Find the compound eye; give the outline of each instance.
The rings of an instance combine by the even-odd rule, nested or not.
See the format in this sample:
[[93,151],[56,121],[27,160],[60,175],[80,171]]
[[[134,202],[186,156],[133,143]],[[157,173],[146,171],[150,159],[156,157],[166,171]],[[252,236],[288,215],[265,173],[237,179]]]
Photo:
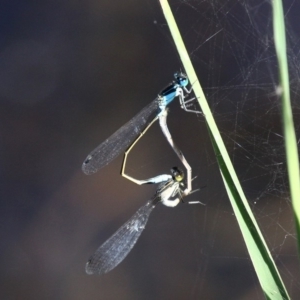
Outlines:
[[180,78],[180,82],[181,86],[185,86],[189,83],[188,82],[187,78]]
[[175,72],[174,77],[177,83],[178,84],[183,87],[188,85],[188,80],[186,76],[187,75],[185,75],[182,73],[176,73]]
[[184,177],[183,178],[182,174],[179,174],[175,176],[175,178],[177,182],[181,182],[182,181]]
[[174,179],[178,182],[179,182],[183,181],[184,177],[184,172],[178,168],[177,167],[173,167],[171,170],[172,175]]

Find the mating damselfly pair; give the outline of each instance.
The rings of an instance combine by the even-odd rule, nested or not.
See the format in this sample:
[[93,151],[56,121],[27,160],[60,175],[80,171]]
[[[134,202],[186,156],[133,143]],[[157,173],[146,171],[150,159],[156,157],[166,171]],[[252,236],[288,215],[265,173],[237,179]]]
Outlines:
[[[186,99],[186,96],[190,94],[191,90],[186,89],[189,83],[187,76],[183,73],[179,72],[174,74],[175,80],[170,83],[155,99],[128,122],[119,129],[111,136],[91,152],[87,157],[82,166],[83,172],[88,175],[93,174],[108,164],[120,154],[124,153],[121,175],[139,185],[146,184],[160,184],[153,198],[147,202],[103,244],[101,245],[88,261],[86,265],[86,273],[91,274],[97,273],[100,274],[106,273],[116,267],[128,254],[135,244],[141,233],[144,229],[150,214],[158,202],[170,207],[173,207],[179,204],[185,196],[191,194],[192,190],[192,170],[185,158],[183,154],[174,142],[167,126],[168,105],[178,96],[181,108],[187,112],[200,113],[189,108],[192,101],[196,98]],[[164,174],[143,180],[136,179],[126,174],[125,169],[128,154],[139,140],[157,119],[158,120],[162,131],[172,148],[175,152],[186,169],[187,175],[186,183],[184,183],[184,172],[177,167],[171,168],[171,174]],[[155,116],[150,121],[148,119],[153,115]],[[199,201],[193,202],[187,203],[199,203]]]

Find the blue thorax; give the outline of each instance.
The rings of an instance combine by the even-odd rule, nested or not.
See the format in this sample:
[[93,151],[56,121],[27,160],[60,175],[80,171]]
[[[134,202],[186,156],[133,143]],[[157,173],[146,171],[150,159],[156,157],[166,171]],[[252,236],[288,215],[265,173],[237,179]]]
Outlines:
[[186,75],[182,73],[176,73],[174,74],[175,80],[171,83],[158,95],[160,99],[161,103],[161,106],[167,106],[169,103],[173,101],[175,97],[176,97],[182,92],[182,88],[187,86],[189,81]]

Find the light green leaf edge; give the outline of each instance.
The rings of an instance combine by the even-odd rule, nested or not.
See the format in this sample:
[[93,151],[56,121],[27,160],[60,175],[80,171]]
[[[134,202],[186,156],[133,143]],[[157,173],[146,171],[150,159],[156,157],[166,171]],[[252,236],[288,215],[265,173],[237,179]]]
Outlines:
[[256,221],[249,206],[228,154],[221,136],[211,112],[200,84],[184,44],[175,20],[167,0],[159,0],[165,17],[170,30],[183,65],[191,83],[193,83],[193,89],[206,120],[215,153],[218,161],[221,174],[230,200],[236,217],[256,272],[263,291],[267,299],[277,300],[282,299],[290,299],[273,259]]
[[300,185],[299,162],[296,134],[293,119],[290,97],[290,90],[288,66],[286,47],[285,25],[284,20],[284,12],[281,0],[273,0],[273,21],[274,39],[278,62],[279,68],[279,79],[280,85],[278,88],[278,93],[280,94],[282,102],[282,113],[284,137],[288,172],[290,190],[293,208],[294,212],[296,229],[298,237],[298,252],[300,248]]

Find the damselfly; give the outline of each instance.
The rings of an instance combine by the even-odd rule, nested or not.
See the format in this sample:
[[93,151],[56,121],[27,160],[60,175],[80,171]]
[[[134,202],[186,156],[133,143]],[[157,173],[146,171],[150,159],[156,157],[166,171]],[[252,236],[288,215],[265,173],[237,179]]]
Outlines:
[[[144,205],[125,223],[105,242],[101,245],[91,257],[86,264],[86,274],[103,274],[108,272],[115,268],[120,263],[121,263],[131,250],[137,241],[145,227],[150,214],[158,202],[170,207],[173,207],[179,204],[182,199],[190,193],[183,182],[184,174],[181,170],[176,167],[171,169],[171,175],[167,174],[156,176],[155,183],[161,183],[153,198]],[[153,183],[150,178],[148,183]]]
[[[168,113],[167,106],[175,97],[179,96],[181,107],[188,112],[197,112],[189,109],[187,104],[194,99],[185,101],[184,91],[189,94],[191,91],[187,90],[188,79],[183,73],[175,73],[175,80],[165,89],[160,93],[158,97],[130,121],[123,126],[108,139],[98,146],[87,158],[83,164],[82,169],[86,174],[90,174],[94,173],[118,156],[121,152],[125,152],[123,161],[121,174],[126,178],[138,184],[159,184],[159,187],[152,199],[143,206],[114,234],[101,246],[98,249],[86,264],[86,273],[91,274],[97,273],[102,274],[114,269],[128,254],[135,244],[144,229],[150,214],[158,202],[168,206],[173,207],[179,204],[185,196],[189,195],[192,191],[192,170],[182,153],[174,142],[167,126],[167,117]],[[160,126],[166,138],[177,155],[187,170],[187,183],[183,184],[184,174],[178,167],[171,168],[171,174],[164,174],[143,180],[136,179],[126,174],[125,170],[128,154],[139,140],[157,119],[159,119]],[[148,120],[151,114],[157,112],[153,120],[146,126]],[[198,201],[190,203],[201,203]]]
[[[187,95],[191,93],[191,90],[186,89],[189,82],[187,76],[180,72],[174,74],[175,80],[168,85],[153,101],[128,122],[120,128],[111,136],[103,142],[88,155],[83,164],[82,167],[83,172],[88,175],[92,174],[108,164],[119,155],[125,151],[134,141],[143,130],[148,123],[147,129],[149,127],[165,113],[167,105],[173,101],[177,97],[179,97],[181,108],[188,112],[200,113],[200,112],[189,109],[190,102],[194,100],[194,98],[185,101],[185,96],[184,91]],[[150,123],[148,121],[150,117],[155,113],[155,116]]]

